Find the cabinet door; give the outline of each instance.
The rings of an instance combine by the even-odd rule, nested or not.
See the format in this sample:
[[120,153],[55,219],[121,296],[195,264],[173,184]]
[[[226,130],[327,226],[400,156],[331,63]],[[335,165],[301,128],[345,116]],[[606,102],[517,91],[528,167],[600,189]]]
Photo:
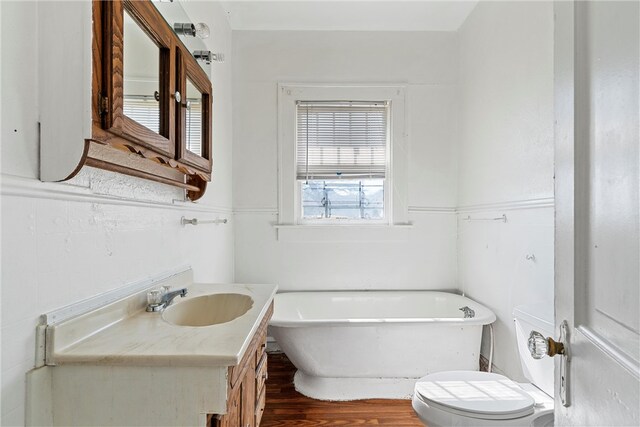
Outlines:
[[[255,425],[259,426],[265,408],[266,398],[266,381],[268,377],[267,369],[268,363],[266,353],[263,353],[261,359],[258,363],[255,372],[256,377],[255,382],[255,411],[254,409],[255,417]],[[262,352],[257,350],[257,354]]]
[[178,57],[178,80],[177,85],[182,101],[176,104],[178,110],[176,115],[178,146],[178,160],[207,173],[211,172],[212,166],[212,86],[206,74],[191,55],[180,50]]
[[175,104],[172,100],[174,95],[175,75],[175,41],[170,29],[151,2],[123,1],[101,2],[103,24],[102,57],[101,91],[98,110],[101,116],[102,128],[146,148],[171,158],[175,157],[175,125],[171,118],[174,114]]
[[242,427],[255,427],[255,402],[256,398],[255,393],[255,367],[252,363],[243,379],[242,388],[243,395],[242,404]]
[[228,403],[228,411],[225,417],[225,425],[229,427],[240,427],[242,418],[242,400],[243,400],[241,388],[238,388],[233,394],[230,399]]

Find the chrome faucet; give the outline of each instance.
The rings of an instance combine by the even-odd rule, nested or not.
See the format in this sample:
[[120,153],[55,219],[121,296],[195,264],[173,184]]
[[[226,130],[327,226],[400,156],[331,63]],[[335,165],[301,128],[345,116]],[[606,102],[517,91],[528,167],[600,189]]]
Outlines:
[[[174,299],[178,296],[185,297],[187,294],[187,288],[183,288],[178,290],[164,293],[165,294],[160,294],[161,296],[160,300],[153,302],[150,300],[148,300],[148,304],[146,310],[148,312],[158,312],[163,310],[172,304]],[[158,291],[151,291],[150,294],[153,292],[160,292]]]

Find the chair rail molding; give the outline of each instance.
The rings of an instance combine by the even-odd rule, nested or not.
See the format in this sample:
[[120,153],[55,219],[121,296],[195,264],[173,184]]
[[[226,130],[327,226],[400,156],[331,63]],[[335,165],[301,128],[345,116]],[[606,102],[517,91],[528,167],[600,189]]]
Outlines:
[[[487,203],[471,205],[455,206],[432,206],[410,205],[407,209],[408,213],[419,214],[456,214],[485,211],[504,210],[519,210],[543,208],[553,208],[555,205],[554,197],[548,197],[544,198],[539,198]],[[257,206],[253,207],[240,207],[232,209],[235,214],[272,214],[277,215],[279,212],[278,208],[267,206],[262,207]],[[287,224],[282,225],[287,226]]]
[[456,214],[456,207],[449,207],[445,206],[441,207],[435,206],[408,206],[408,213],[423,213]]
[[527,199],[510,201],[487,203],[481,204],[458,206],[456,209],[456,213],[463,213],[484,211],[507,210],[518,210],[542,208],[553,208],[555,205],[555,201],[554,197]]
[[0,189],[0,195],[9,196],[67,201],[86,203],[93,203],[148,208],[168,209],[182,211],[232,214],[234,209],[227,207],[199,204],[175,199],[171,202],[163,202],[140,199],[134,199],[98,193],[88,187],[66,183],[50,183],[33,179],[3,174],[1,178]]
[[234,214],[267,214],[276,215],[280,213],[277,207],[238,207],[233,209]]

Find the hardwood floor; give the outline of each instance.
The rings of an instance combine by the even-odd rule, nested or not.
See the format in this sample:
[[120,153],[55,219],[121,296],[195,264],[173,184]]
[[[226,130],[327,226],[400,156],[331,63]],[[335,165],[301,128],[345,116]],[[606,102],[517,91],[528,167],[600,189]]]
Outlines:
[[377,399],[342,402],[332,402],[315,400],[304,396],[294,390],[293,379],[295,368],[283,353],[268,354],[268,367],[269,377],[266,383],[266,407],[260,426],[265,427],[353,426],[372,425],[381,425],[402,427],[407,426],[423,427],[423,425],[415,415],[410,400],[395,400]]

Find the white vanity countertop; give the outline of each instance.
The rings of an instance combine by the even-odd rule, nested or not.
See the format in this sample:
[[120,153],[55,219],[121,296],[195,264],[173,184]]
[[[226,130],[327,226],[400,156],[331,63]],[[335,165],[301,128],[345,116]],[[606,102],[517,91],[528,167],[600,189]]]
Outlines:
[[86,314],[72,321],[48,327],[47,338],[55,343],[47,356],[47,365],[75,364],[149,366],[233,366],[238,364],[272,301],[277,289],[275,285],[213,284],[192,283],[187,286],[188,293],[185,298],[176,297],[174,305],[180,304],[194,297],[217,293],[236,293],[250,295],[254,301],[253,306],[243,315],[229,322],[205,327],[174,326],[162,318],[162,313],[147,312],[140,308],[140,295],[135,302],[115,302],[114,307]]

